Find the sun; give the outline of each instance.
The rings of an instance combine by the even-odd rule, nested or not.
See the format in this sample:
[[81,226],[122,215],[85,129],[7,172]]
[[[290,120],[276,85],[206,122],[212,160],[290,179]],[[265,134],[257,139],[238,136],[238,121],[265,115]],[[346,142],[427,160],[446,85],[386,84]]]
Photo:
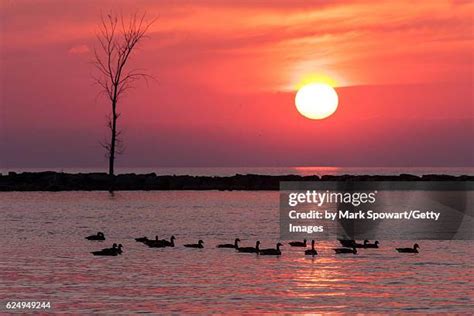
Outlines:
[[305,85],[299,89],[295,97],[295,101],[296,107],[300,114],[310,119],[324,119],[332,115],[337,109],[339,100],[336,92],[330,85],[321,83],[313,83]]

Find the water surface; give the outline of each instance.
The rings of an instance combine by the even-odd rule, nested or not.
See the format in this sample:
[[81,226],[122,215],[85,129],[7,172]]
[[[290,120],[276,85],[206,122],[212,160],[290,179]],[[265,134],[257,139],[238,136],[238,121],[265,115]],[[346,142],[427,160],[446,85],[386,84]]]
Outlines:
[[[54,311],[77,313],[107,312],[112,313],[148,312],[153,313],[181,312],[185,313],[278,312],[299,312],[304,313],[335,312],[472,313],[474,289],[473,265],[474,249],[471,242],[455,241],[419,241],[422,253],[403,255],[395,252],[394,246],[412,246],[412,241],[382,242],[382,249],[361,251],[359,255],[335,256],[331,249],[337,243],[326,241],[316,243],[320,256],[313,259],[304,257],[302,250],[284,246],[282,257],[265,257],[214,248],[216,244],[240,237],[243,245],[253,245],[258,238],[264,248],[274,247],[279,238],[278,205],[278,192],[261,192],[172,191],[168,192],[120,192],[112,196],[105,192],[60,192],[0,193],[1,246],[0,251],[0,297],[2,304],[9,300],[33,300],[50,301]],[[132,240],[136,237],[157,235],[166,239],[173,233],[177,239],[177,248],[151,249]],[[114,242],[124,244],[124,255],[117,257],[94,257],[89,252],[109,246]],[[104,242],[89,242],[83,237],[102,230],[108,239]],[[201,250],[183,248],[182,243],[196,242],[203,238],[206,248]]]

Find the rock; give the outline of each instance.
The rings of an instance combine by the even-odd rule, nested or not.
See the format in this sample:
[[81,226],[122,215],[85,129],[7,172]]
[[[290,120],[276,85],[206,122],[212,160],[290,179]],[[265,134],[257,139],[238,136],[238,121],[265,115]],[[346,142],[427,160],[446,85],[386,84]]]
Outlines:
[[369,186],[372,182],[381,181],[389,182],[416,181],[431,181],[435,182],[450,181],[464,181],[469,184],[474,180],[473,176],[465,175],[459,176],[430,174],[420,177],[408,174],[394,175],[338,175],[310,176],[288,175],[277,176],[250,174],[221,177],[215,176],[206,176],[170,175],[158,176],[154,173],[146,174],[123,174],[111,176],[105,173],[84,173],[72,174],[47,171],[35,173],[28,172],[20,173],[10,172],[6,175],[0,175],[0,191],[58,191],[81,190],[85,191],[96,190],[216,190],[224,191],[237,190],[279,190],[281,181],[299,181],[303,182],[312,181],[320,182],[329,181],[345,182],[350,184],[356,181],[365,181]]

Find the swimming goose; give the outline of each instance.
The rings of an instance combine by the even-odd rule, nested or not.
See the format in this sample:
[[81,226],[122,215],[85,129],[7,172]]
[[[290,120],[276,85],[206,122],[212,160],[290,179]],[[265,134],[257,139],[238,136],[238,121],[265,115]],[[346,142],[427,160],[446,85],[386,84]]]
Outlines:
[[307,245],[307,240],[305,239],[304,238],[303,242],[297,241],[289,242],[289,245],[293,247],[306,247]]
[[419,253],[418,249],[420,248],[418,244],[416,242],[413,247],[414,248],[396,248],[396,250],[400,253]]
[[175,242],[175,237],[173,236],[171,236],[170,241],[164,240],[165,239],[160,240],[159,241],[157,236],[156,235],[156,239],[151,241],[147,241],[146,244],[150,247],[155,248],[174,247],[175,245],[174,240]]
[[256,247],[242,247],[236,248],[236,250],[242,253],[257,253],[261,250],[259,249],[260,241],[257,241],[256,243]]
[[236,249],[238,248],[238,244],[240,241],[239,237],[238,239],[237,237],[234,242],[234,244],[221,244],[217,245],[217,248],[232,248]]
[[158,247],[161,241],[158,238],[158,236],[155,236],[155,239],[148,239],[148,238],[144,241],[142,242],[145,244],[149,246],[150,247]]
[[149,240],[148,237],[141,237],[139,238],[135,238],[136,243],[137,242],[141,242],[144,243],[148,241]]
[[160,240],[160,243],[165,247],[174,247],[175,245],[174,240],[175,242],[175,238],[176,239],[174,235],[173,235],[170,237],[170,241],[168,241],[164,239]]
[[105,236],[102,232],[98,232],[96,235],[92,235],[85,237],[85,239],[90,240],[98,241],[102,241],[105,240]]
[[284,246],[281,243],[277,243],[276,245],[276,249],[265,249],[259,250],[259,254],[262,255],[281,255],[280,246]]
[[364,241],[361,245],[361,243],[354,242],[353,246],[351,247],[360,248],[366,248],[366,246],[369,242],[368,240],[364,240]]
[[332,250],[334,250],[336,254],[348,254],[352,253],[353,254],[357,254],[357,250],[356,247],[351,248],[353,249],[349,248],[336,248]]
[[311,249],[305,251],[305,255],[310,255],[314,257],[315,255],[319,255],[318,254],[315,248],[315,242],[316,241],[312,240],[311,245]]
[[352,239],[348,240],[350,239],[338,239],[341,245],[341,246],[351,248],[356,244],[356,241]]
[[184,247],[193,248],[204,248],[203,245],[204,242],[201,240],[199,240],[197,244],[185,244]]
[[374,242],[376,243],[370,244],[367,240],[367,243],[364,242],[364,248],[379,248],[379,242],[377,241]]
[[120,254],[122,254],[122,244],[120,244],[119,243],[118,248],[116,243],[114,243],[112,248],[106,248],[99,251],[90,252],[95,256],[116,256]]

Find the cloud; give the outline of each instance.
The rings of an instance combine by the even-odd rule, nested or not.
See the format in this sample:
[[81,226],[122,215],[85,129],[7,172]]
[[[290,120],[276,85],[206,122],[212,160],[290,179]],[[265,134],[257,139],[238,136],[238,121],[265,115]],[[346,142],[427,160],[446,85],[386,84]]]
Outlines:
[[85,54],[90,52],[90,50],[88,46],[84,44],[79,45],[75,46],[74,46],[69,49],[68,52],[72,54]]

